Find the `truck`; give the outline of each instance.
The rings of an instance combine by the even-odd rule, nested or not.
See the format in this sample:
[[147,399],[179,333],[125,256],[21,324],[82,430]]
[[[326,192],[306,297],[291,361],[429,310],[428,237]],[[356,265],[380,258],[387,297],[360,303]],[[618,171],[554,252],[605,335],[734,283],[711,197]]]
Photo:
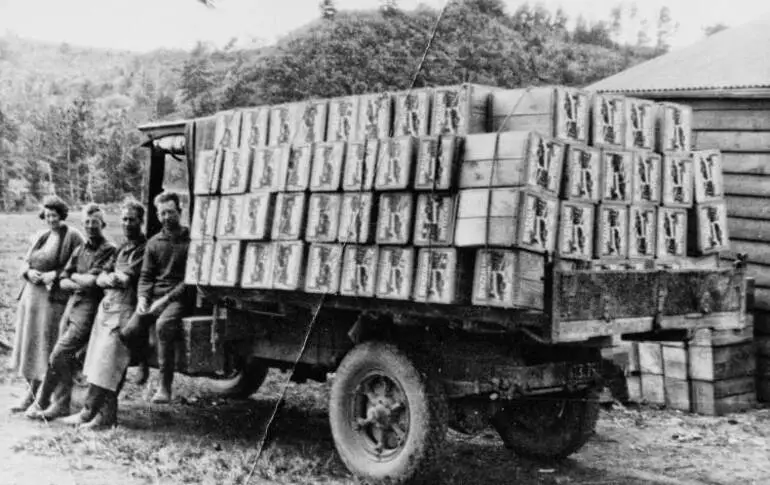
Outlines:
[[[739,328],[745,325],[752,298],[752,284],[740,259],[734,264],[703,268],[662,268],[615,271],[599,267],[577,268],[565,267],[557,256],[545,257],[543,271],[544,309],[500,308],[470,304],[444,304],[280,290],[199,285],[195,314],[186,323],[203,322],[202,327],[186,329],[186,365],[177,370],[187,374],[221,379],[223,392],[244,397],[257,391],[271,368],[292,370],[291,380],[324,382],[331,377],[329,424],[338,455],[351,472],[366,483],[409,483],[426,478],[438,468],[448,427],[465,434],[477,434],[491,424],[507,447],[520,456],[549,460],[565,458],[580,449],[594,433],[600,408],[597,396],[607,380],[601,351],[621,338],[669,338],[701,328]],[[149,210],[146,233],[153,235],[160,227],[151,201],[162,190],[176,190],[187,196],[189,215],[197,200],[193,188],[196,169],[195,144],[200,120],[149,123],[139,127],[150,155],[146,199]]]

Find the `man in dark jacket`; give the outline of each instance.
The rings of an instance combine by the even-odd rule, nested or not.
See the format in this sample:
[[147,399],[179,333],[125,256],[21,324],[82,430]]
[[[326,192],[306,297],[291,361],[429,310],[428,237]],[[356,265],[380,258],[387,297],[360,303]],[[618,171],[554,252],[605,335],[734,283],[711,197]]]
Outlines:
[[29,407],[24,415],[31,419],[50,420],[69,415],[71,393],[77,362],[77,353],[84,349],[88,342],[92,326],[102,295],[102,290],[96,283],[97,277],[115,254],[116,247],[104,238],[103,231],[105,225],[103,212],[97,204],[89,204],[83,210],[84,223],[87,239],[86,243],[75,250],[60,276],[59,285],[61,289],[72,292],[60,325],[60,335],[49,358],[49,365],[37,395],[35,404]]
[[147,242],[143,263],[138,284],[138,301],[136,311],[125,327],[121,328],[120,334],[122,339],[135,349],[141,345],[143,332],[154,322],[156,326],[158,364],[160,373],[160,386],[152,399],[152,403],[166,403],[170,401],[174,374],[175,356],[175,346],[181,332],[181,319],[188,313],[191,299],[184,281],[186,261],[190,238],[189,229],[180,224],[181,206],[178,194],[171,192],[165,192],[158,195],[154,201],[158,216],[163,226],[162,230]]

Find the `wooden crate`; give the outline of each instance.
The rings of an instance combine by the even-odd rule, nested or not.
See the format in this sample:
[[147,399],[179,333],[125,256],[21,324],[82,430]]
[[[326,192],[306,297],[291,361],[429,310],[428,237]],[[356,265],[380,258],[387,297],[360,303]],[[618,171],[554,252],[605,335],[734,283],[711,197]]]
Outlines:
[[343,194],[339,225],[338,240],[344,243],[367,243],[371,241],[374,233],[372,230],[373,223],[372,218],[374,211],[374,195],[369,192],[362,192],[360,193],[347,193]]
[[386,193],[380,194],[377,224],[376,240],[378,244],[408,244],[412,230],[413,200],[413,193],[403,192],[401,193]]
[[305,204],[306,194],[299,192],[294,192],[290,193],[281,193],[277,194],[273,220],[273,225],[271,234],[273,240],[285,240],[300,239],[303,233],[305,214]]
[[654,150],[657,148],[656,135],[657,103],[649,100],[627,97],[625,99],[624,117],[624,147],[629,148],[647,150]]
[[468,134],[488,132],[488,115],[491,93],[497,89],[489,86],[465,83],[457,86],[438,87],[433,89],[433,102],[430,131],[431,135],[458,135],[463,136]]
[[380,93],[361,96],[359,98],[359,112],[357,120],[356,139],[383,139],[390,137],[392,118],[392,109],[393,97],[391,93]]
[[685,257],[687,252],[688,218],[688,212],[684,209],[660,207],[658,209],[657,221],[656,258],[663,260],[677,259]]
[[252,148],[265,147],[268,141],[269,106],[260,107],[241,110],[242,116],[240,142],[240,147]]
[[305,240],[313,242],[334,242],[338,236],[340,216],[340,211],[342,199],[342,194],[320,193],[315,193],[310,195],[305,235]]
[[303,103],[303,108],[300,112],[296,135],[291,143],[306,144],[322,142],[326,139],[326,125],[327,119],[328,101],[324,100],[313,100]]
[[594,204],[569,200],[560,202],[560,213],[558,231],[557,254],[563,258],[589,260],[593,257],[594,249],[595,208]]
[[683,380],[687,380],[689,376],[688,367],[688,359],[687,342],[661,342],[661,346],[663,365],[663,374],[668,378]]
[[562,194],[563,199],[598,202],[600,198],[601,168],[601,151],[597,148],[576,144],[572,144],[566,147],[565,164],[563,171]]
[[209,282],[214,251],[214,241],[210,239],[192,239],[188,248],[188,254],[185,269],[185,284],[190,285],[207,285]]
[[753,375],[756,369],[754,349],[752,342],[747,342],[731,345],[713,346],[689,345],[689,372],[691,380],[714,381],[749,375]]
[[310,191],[338,191],[341,185],[341,179],[345,155],[346,143],[342,141],[335,142],[315,143],[311,178],[310,179]]
[[660,342],[654,342],[640,341],[637,346],[639,357],[639,363],[640,371],[644,374],[650,374],[663,375],[664,373],[663,348]]
[[479,134],[466,137],[463,160],[460,167],[459,184],[460,188],[485,187],[516,187],[527,186],[540,189],[557,197],[560,191],[565,147],[565,143],[530,132],[502,132],[504,133]]
[[638,342],[632,342],[625,341],[623,342],[628,350],[628,363],[627,374],[635,374],[641,371],[639,351]]
[[688,208],[693,205],[693,162],[692,157],[688,154],[679,154],[667,153],[663,155],[662,188],[661,198],[663,206]]
[[656,250],[657,234],[657,213],[658,207],[652,204],[632,204],[629,208],[629,221],[628,254],[630,259],[649,258],[654,258]]
[[598,205],[598,213],[596,219],[597,224],[594,248],[595,256],[600,259],[622,260],[628,257],[628,232],[629,207],[623,204],[602,203]]
[[627,150],[617,149],[603,149],[601,156],[601,170],[602,176],[600,201],[606,202],[629,203],[632,201],[633,183],[633,152]]
[[692,149],[692,110],[689,106],[672,103],[664,102],[658,104],[656,128],[657,150],[659,152],[688,151]]
[[220,198],[219,210],[217,218],[216,238],[221,239],[235,239],[239,238],[242,230],[240,224],[244,217],[244,205],[246,201],[244,196],[232,195],[234,196],[224,196]]
[[241,241],[235,240],[218,240],[215,244],[214,253],[211,271],[210,285],[215,286],[234,287],[238,286],[242,270],[241,262],[242,254],[242,245]]
[[314,149],[314,144],[304,144],[300,145],[292,145],[289,149],[289,156],[283,159],[283,162],[280,167],[280,177],[278,185],[279,190],[286,191],[303,191],[307,189],[309,184],[311,168],[313,163]]
[[337,294],[339,291],[343,246],[339,244],[310,244],[308,252],[307,272],[305,279],[305,291],[311,293]]
[[458,213],[455,231],[455,245],[460,246],[485,246],[516,247],[541,252],[551,252],[555,250],[558,215],[558,200],[550,196],[519,188],[497,188],[495,189],[473,189],[461,190],[459,194]]
[[455,171],[459,161],[459,150],[462,144],[460,138],[453,136],[435,136],[433,137],[421,137],[417,143],[417,164],[414,184],[414,188],[418,190],[448,190],[453,187]]
[[660,203],[661,197],[661,180],[662,158],[660,155],[649,151],[639,151],[633,152],[632,160],[633,166],[632,170],[633,174],[632,203]]
[[414,248],[408,247],[396,247],[382,246],[380,251],[377,268],[377,279],[376,296],[380,298],[404,300],[408,300],[412,293],[414,265]]
[[540,87],[536,88],[505,90],[496,90],[490,95],[491,111],[491,131],[534,131],[563,140],[588,143],[590,99],[586,91],[563,87]]
[[378,258],[379,253],[377,246],[367,246],[349,245],[344,248],[342,271],[340,287],[340,294],[348,296],[354,296],[373,297],[375,293]]
[[412,171],[416,154],[416,144],[417,138],[410,136],[404,136],[380,141],[377,163],[375,168],[376,172],[375,187],[378,190],[403,190],[409,187],[411,183]]
[[607,260],[594,259],[589,262],[583,262],[588,264],[587,265],[578,269],[601,271],[642,271],[655,269],[655,261],[648,259],[625,259],[623,260],[619,259],[615,260],[611,259]]
[[698,203],[692,210],[690,216],[691,221],[689,243],[691,254],[711,254],[729,250],[730,245],[727,220],[727,209],[726,202],[720,200],[720,202]]
[[625,146],[625,139],[626,99],[624,95],[608,94],[595,94],[592,101],[591,119],[592,145],[598,147],[617,148],[621,148]]
[[649,404],[664,406],[666,403],[665,388],[665,379],[663,375],[642,373],[641,375],[642,401]]
[[[180,328],[180,337],[177,342],[177,349],[175,353],[175,371],[184,373],[188,375],[209,375],[224,372],[224,332],[227,320],[220,318],[216,320],[210,315],[208,316],[190,316],[182,318]],[[216,345],[211,342],[217,341]]]
[[348,96],[346,97],[336,98],[329,101],[328,123],[326,137],[326,141],[345,141],[357,139],[356,131],[359,112],[359,102],[360,100],[358,96]]
[[713,202],[723,200],[725,195],[723,176],[723,165],[721,152],[718,150],[701,150],[692,152],[694,177],[694,200],[696,203],[705,202]]
[[215,196],[198,196],[194,198],[194,204],[193,215],[190,232],[190,237],[194,239],[212,237],[216,234],[217,217],[219,209],[220,198]]
[[302,241],[277,241],[273,243],[273,266],[272,285],[273,289],[296,290],[303,287],[305,246]]
[[394,93],[394,109],[393,132],[393,137],[409,136],[418,137],[430,134],[430,120],[432,97],[433,91],[428,88],[424,88],[401,92]]
[[243,148],[239,149],[229,149],[224,151],[224,157],[222,169],[222,176],[220,190],[221,194],[240,194],[246,192],[249,181],[249,171],[251,167],[251,158],[253,150],[249,148]]
[[211,188],[213,172],[216,164],[216,159],[218,155],[218,151],[212,150],[200,150],[196,156],[195,169],[195,176],[193,186],[193,193],[196,195],[202,195],[211,193],[210,187]]
[[274,248],[273,243],[267,242],[250,242],[245,244],[243,271],[241,279],[241,287],[249,289],[268,289],[272,287],[272,280],[273,274],[272,270],[274,262]]
[[753,375],[716,381],[707,381],[691,380],[692,393],[691,397],[692,409],[694,413],[716,416],[743,411],[753,408],[756,404],[756,384]]
[[263,240],[268,238],[271,226],[274,209],[275,195],[266,191],[264,192],[251,192],[243,196],[244,201],[240,220],[238,237],[242,239],[250,239]]
[[220,188],[225,155],[227,149],[223,148],[218,148],[215,153],[212,166],[210,172],[208,192],[210,194],[215,194],[219,193]]
[[642,403],[643,400],[642,396],[642,392],[641,375],[630,375],[626,377],[626,386],[628,394],[628,398],[629,402],[636,403]]
[[271,106],[269,114],[269,127],[268,146],[291,144],[299,141],[296,137],[298,126],[298,120],[304,110],[304,102],[297,102]]
[[455,196],[444,193],[423,193],[417,195],[417,206],[415,216],[415,224],[413,241],[415,246],[448,246],[453,244],[454,240],[455,217],[457,209]]
[[666,408],[690,412],[691,408],[691,390],[690,381],[686,379],[672,378],[668,376],[664,376],[664,384],[665,404]]
[[379,151],[379,140],[370,138],[362,141],[352,142],[348,142],[346,152],[342,185],[343,190],[350,191],[365,191],[372,190],[374,186],[375,174]]
[[470,261],[466,254],[455,248],[421,248],[418,253],[414,292],[413,297],[415,301],[448,304],[465,302],[468,296],[469,284],[472,280],[471,274],[472,266],[467,265]]
[[476,254],[473,284],[472,301],[474,305],[490,306],[507,308],[522,307],[542,310],[544,306],[544,291],[545,257],[541,254],[523,250],[479,249]]
[[214,145],[216,149],[237,149],[240,145],[240,140],[242,117],[242,111],[230,110],[221,112],[216,115],[215,130],[215,135]]
[[285,178],[281,180],[283,174],[285,174],[285,169],[289,164],[289,159],[291,155],[290,145],[282,145],[280,146],[263,148],[255,150],[253,158],[253,164],[251,174],[250,191],[259,191],[263,190],[275,192],[281,189],[285,186]]
[[747,343],[754,341],[753,326],[750,325],[743,328],[737,329],[720,329],[702,328],[693,330],[691,336],[690,345],[709,347],[720,347]]

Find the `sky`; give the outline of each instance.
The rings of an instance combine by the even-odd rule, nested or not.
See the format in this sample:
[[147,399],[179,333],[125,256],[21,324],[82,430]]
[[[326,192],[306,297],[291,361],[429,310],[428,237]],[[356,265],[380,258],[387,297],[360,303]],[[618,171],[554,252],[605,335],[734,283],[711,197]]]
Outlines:
[[[76,45],[144,51],[162,48],[191,48],[199,39],[221,46],[234,37],[238,37],[243,45],[253,42],[268,43],[319,16],[318,0],[216,0],[216,8],[208,8],[195,0],[0,0],[0,34],[14,34],[21,37]],[[672,42],[673,48],[682,47],[703,38],[702,27],[721,22],[734,27],[762,15],[770,14],[770,4],[763,0],[637,0],[639,14],[635,22],[646,16],[654,26],[657,11],[665,4],[681,27]],[[619,0],[539,0],[551,9],[563,7],[572,18],[581,15],[590,19],[607,19],[612,6],[623,3]],[[339,9],[374,8],[379,4],[378,0],[335,0]],[[422,3],[438,8],[447,0],[399,0],[399,7],[408,10]],[[523,0],[505,0],[511,14]]]

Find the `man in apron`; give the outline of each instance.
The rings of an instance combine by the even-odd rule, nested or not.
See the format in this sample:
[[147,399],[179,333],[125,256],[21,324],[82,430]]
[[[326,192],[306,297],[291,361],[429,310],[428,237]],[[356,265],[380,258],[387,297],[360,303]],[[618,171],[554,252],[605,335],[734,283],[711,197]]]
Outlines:
[[101,429],[115,425],[117,421],[118,395],[123,384],[130,357],[130,350],[119,338],[118,333],[121,325],[125,324],[133,313],[137,302],[137,284],[145,250],[146,238],[141,229],[146,209],[136,200],[129,200],[122,205],[121,221],[125,242],[120,246],[116,255],[96,280],[96,284],[104,290],[104,297],[101,302],[92,329],[85,361],[84,370],[89,386],[84,406],[81,411],[64,419],[65,423],[80,426],[85,429]]
[[90,203],[83,210],[84,225],[87,239],[86,243],[75,250],[60,276],[59,287],[64,290],[72,292],[60,324],[60,335],[49,358],[49,364],[37,395],[35,403],[26,410],[25,414],[29,419],[50,420],[69,415],[71,394],[73,379],[77,364],[77,355],[88,343],[94,318],[102,296],[102,289],[96,285],[97,276],[103,271],[105,266],[114,256],[116,250],[115,246],[104,238],[103,231],[105,226],[104,215],[99,205]]

